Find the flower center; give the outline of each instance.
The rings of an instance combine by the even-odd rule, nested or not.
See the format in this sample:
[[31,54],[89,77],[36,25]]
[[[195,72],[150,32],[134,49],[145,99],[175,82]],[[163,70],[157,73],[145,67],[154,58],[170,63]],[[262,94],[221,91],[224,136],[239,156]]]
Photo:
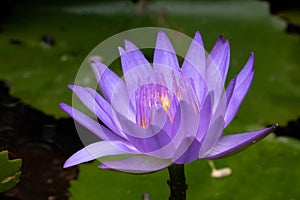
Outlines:
[[182,77],[177,78],[173,77],[173,84],[172,89],[167,88],[166,86],[155,83],[151,83],[143,85],[136,90],[135,102],[136,100],[136,123],[140,125],[141,127],[145,128],[150,125],[154,115],[156,109],[163,108],[167,115],[171,123],[173,123],[177,108],[180,101],[184,101],[193,107],[196,114],[199,114],[199,105],[198,100],[192,87],[190,83]]
[[173,122],[173,118],[175,113],[176,108],[174,104],[177,104],[175,98],[174,100],[174,95],[165,87],[164,86],[153,83],[154,84],[149,84],[141,86],[137,91],[136,94],[136,121],[141,127],[146,128],[151,123],[153,116],[154,109],[156,109],[163,108],[166,112],[171,122]]

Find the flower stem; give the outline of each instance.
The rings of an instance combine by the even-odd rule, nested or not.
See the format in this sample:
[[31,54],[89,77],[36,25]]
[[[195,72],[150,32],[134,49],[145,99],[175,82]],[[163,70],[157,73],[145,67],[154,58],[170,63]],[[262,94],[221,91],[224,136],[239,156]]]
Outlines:
[[170,193],[169,200],[186,200],[186,195],[187,185],[185,181],[184,165],[180,165],[174,164],[168,167],[170,178],[167,183],[168,183],[170,189]]

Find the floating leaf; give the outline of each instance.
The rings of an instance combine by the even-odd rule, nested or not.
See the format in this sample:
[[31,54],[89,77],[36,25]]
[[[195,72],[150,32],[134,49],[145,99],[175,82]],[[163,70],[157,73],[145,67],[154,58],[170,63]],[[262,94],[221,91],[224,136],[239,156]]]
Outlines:
[[3,192],[15,186],[19,181],[19,180],[21,173],[20,169],[22,164],[22,163],[21,159],[17,159],[11,160],[8,159],[8,151],[1,151],[0,154],[0,192]]

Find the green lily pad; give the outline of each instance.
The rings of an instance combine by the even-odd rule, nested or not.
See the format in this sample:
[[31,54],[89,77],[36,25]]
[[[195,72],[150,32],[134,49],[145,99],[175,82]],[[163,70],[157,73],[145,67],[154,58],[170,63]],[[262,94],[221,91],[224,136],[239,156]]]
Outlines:
[[[298,169],[300,165],[300,142],[293,139],[283,137],[278,139],[271,136],[246,150],[234,156],[214,161],[215,165],[220,168],[227,167],[231,168],[232,172],[230,176],[219,179],[210,178],[210,169],[206,160],[199,160],[186,165],[186,172],[188,187],[187,195],[189,199],[212,199],[216,200],[227,199],[256,199],[260,200],[277,199],[300,199],[300,194],[296,187],[300,182],[300,172]],[[146,192],[154,199],[168,199],[169,188],[166,182],[168,178],[168,173],[166,169],[156,173],[144,175],[135,175],[118,172],[107,171],[97,168],[97,162],[80,165],[80,172],[78,180],[72,181],[70,190],[71,194],[71,200],[92,199],[90,200],[103,199],[141,199],[142,193]]]
[[19,181],[21,174],[20,168],[21,168],[22,163],[21,159],[17,159],[11,160],[8,159],[8,151],[3,151],[1,152],[0,153],[0,192],[3,192],[15,186]]

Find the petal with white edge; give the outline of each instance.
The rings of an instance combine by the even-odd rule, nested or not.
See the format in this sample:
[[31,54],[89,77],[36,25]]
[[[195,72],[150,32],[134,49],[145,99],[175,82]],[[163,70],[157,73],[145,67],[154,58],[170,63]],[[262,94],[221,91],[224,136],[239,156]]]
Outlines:
[[140,153],[136,151],[133,147],[121,142],[113,141],[101,141],[99,142],[93,143],[87,146],[74,154],[65,162],[64,167],[65,168],[80,164],[86,162],[100,158],[110,156],[123,155],[132,154],[136,154]]
[[98,100],[99,100],[100,96],[96,91],[94,91],[90,88],[86,88],[79,86],[73,85],[69,85],[69,87],[77,96],[84,105],[91,111],[108,127],[114,132],[118,132],[118,131],[114,125],[111,116],[112,116],[111,111],[112,108],[110,106],[106,101],[102,101],[100,105],[96,100],[96,95]]
[[[93,71],[99,87],[102,93],[106,100],[110,102],[111,101],[114,90],[115,89],[117,84],[122,85],[123,85],[123,88],[125,88],[125,85],[122,79],[118,76],[104,64],[100,61],[95,58],[93,59],[92,59],[90,64]],[[128,90],[124,90],[125,92]]]
[[134,155],[136,156],[131,156],[120,160],[103,162],[100,164],[100,168],[121,171],[131,173],[148,173],[158,171],[167,167],[171,165],[172,163],[171,159],[160,159],[153,157],[145,155]]
[[[117,116],[119,120],[120,127],[119,127],[126,136],[131,143],[135,147],[140,151],[144,153],[155,151],[162,148],[163,147],[168,144],[171,140],[170,136],[169,135],[165,130],[170,130],[171,123],[168,118],[165,114],[166,123],[164,124],[160,124],[163,126],[156,126],[151,124],[147,127],[143,128],[139,125],[125,118],[121,115],[117,113]],[[162,113],[166,113],[164,111],[162,108],[163,112]],[[161,119],[162,121],[165,119]]]
[[278,125],[273,125],[273,126],[263,129],[251,132],[242,133],[238,134],[234,134],[222,136],[220,139],[212,149],[206,155],[201,158],[205,159],[214,159],[228,156],[238,152],[242,149],[247,147],[250,145],[255,143],[273,131],[277,126]]
[[182,66],[183,73],[188,77],[193,77],[194,75],[191,70],[195,71],[203,77],[204,77],[205,73],[206,63],[206,53],[201,36],[199,32],[196,32],[196,33],[190,46],[186,55],[183,63]]
[[155,68],[157,66],[154,64],[158,64],[158,67],[163,66],[169,67],[174,69],[177,71],[179,70],[179,66],[177,57],[174,49],[168,37],[163,31],[159,31],[158,34],[155,49],[154,55],[154,59],[153,63]]
[[249,89],[253,79],[254,73],[252,70],[254,61],[254,54],[252,53],[245,66],[244,67],[235,78],[231,80],[226,90],[227,102],[227,109],[225,117],[225,127],[227,127],[230,123],[236,114],[239,108]]
[[108,129],[101,125],[94,119],[87,115],[68,105],[63,103],[62,102],[59,106],[68,114],[75,120],[84,127],[86,128],[103,140],[118,140],[123,141],[124,139],[125,138],[121,137]]

